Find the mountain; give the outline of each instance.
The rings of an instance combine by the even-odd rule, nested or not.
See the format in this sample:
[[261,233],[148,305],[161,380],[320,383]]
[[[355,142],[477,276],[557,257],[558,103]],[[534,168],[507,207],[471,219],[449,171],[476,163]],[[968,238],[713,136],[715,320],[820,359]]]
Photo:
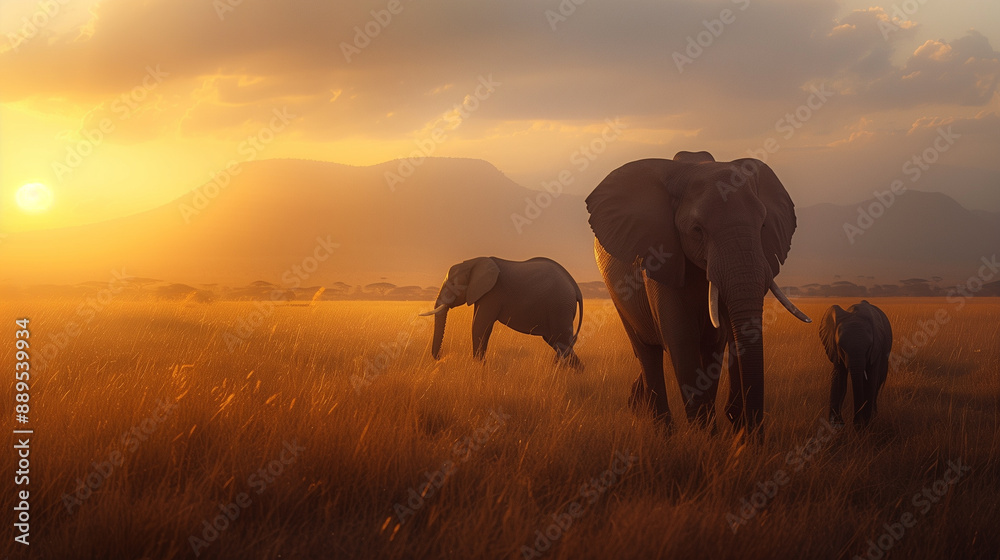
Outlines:
[[[428,158],[402,182],[389,187],[386,172],[398,173],[399,161],[368,167],[356,167],[304,160],[270,160],[247,163],[224,189],[209,183],[169,204],[144,213],[88,226],[10,234],[0,246],[0,282],[11,284],[40,283],[73,283],[110,278],[113,271],[192,284],[216,283],[243,285],[256,280],[314,285],[335,283],[366,284],[383,279],[400,284],[438,285],[451,265],[474,256],[491,255],[518,260],[544,255],[558,260],[582,280],[599,278],[593,258],[593,242],[581,196],[563,194],[555,198],[517,185],[486,161],[463,159]],[[320,239],[333,246],[329,258],[313,263]],[[520,232],[511,217],[518,213],[532,222],[518,221]]]
[[[222,188],[209,183],[158,209],[89,226],[10,234],[0,245],[0,284],[65,284],[109,280],[116,272],[192,285],[215,284],[242,286],[258,280],[292,288],[304,286],[363,285],[381,282],[435,287],[452,264],[474,256],[489,255],[518,260],[544,255],[561,262],[581,283],[601,279],[593,260],[593,236],[588,225],[584,197],[567,193],[552,194],[520,187],[486,161],[429,157],[403,180],[390,186],[385,174],[401,172],[399,160],[365,168],[302,160],[268,160],[249,163]],[[860,284],[893,283],[909,278],[964,280],[978,271],[980,257],[990,257],[1000,249],[1000,214],[967,210],[943,194],[907,190],[899,194],[878,217],[859,225],[858,206],[817,205],[797,209],[798,225],[788,260],[779,277],[780,285],[799,285],[844,279]],[[860,228],[850,243],[844,223]],[[875,199],[860,204],[868,209]]]
[[854,205],[822,204],[796,209],[798,227],[794,235],[789,259],[779,278],[783,286],[842,279],[861,284],[894,283],[907,279],[939,277],[946,281],[964,281],[978,272],[983,257],[989,258],[1000,251],[1000,214],[964,208],[947,195],[907,189],[891,197],[883,193],[882,200],[873,198]]

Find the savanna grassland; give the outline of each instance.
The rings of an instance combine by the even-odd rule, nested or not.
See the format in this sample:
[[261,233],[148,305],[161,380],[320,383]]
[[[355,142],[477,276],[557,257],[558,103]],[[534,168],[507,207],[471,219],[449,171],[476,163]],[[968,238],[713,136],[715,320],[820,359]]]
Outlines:
[[[685,425],[678,384],[669,373],[668,390],[677,425],[672,434],[627,409],[626,394],[639,369],[617,316],[607,300],[587,300],[578,354],[587,366],[583,373],[557,369],[543,340],[496,327],[484,365],[471,360],[471,307],[451,312],[441,362],[429,358],[432,318],[417,318],[427,302],[321,302],[310,305],[139,301],[120,296],[84,318],[79,299],[4,300],[0,364],[12,372],[15,318],[29,317],[33,357],[62,332],[64,345],[40,367],[31,366],[30,548],[5,537],[4,556],[15,558],[176,559],[199,558],[827,558],[880,557],[879,542],[896,558],[995,558],[1000,552],[1000,301],[981,297],[958,304],[940,299],[872,299],[892,320],[898,349],[941,310],[948,318],[889,378],[879,400],[880,414],[869,434],[825,425],[831,371],[813,325],[799,323],[769,299],[765,319],[767,433],[763,444],[743,444],[719,418],[719,435]],[[799,299],[799,306],[817,321],[828,305],[851,300]],[[15,495],[9,483],[0,501],[11,528]],[[10,444],[0,460],[7,477],[17,468]],[[7,376],[4,401],[13,404],[14,375]]]

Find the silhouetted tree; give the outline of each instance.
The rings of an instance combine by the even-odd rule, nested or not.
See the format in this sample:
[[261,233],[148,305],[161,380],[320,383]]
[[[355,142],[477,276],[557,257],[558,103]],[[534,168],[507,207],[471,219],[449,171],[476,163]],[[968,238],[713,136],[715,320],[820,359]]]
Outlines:
[[911,278],[909,279],[901,280],[900,295],[911,297],[919,297],[935,295],[935,291],[926,279],[918,278]]
[[863,297],[868,295],[867,288],[848,281],[836,281],[828,289],[828,293],[824,294],[833,297]]
[[381,297],[385,296],[397,287],[393,284],[386,282],[379,282],[366,285],[363,289],[364,293]]

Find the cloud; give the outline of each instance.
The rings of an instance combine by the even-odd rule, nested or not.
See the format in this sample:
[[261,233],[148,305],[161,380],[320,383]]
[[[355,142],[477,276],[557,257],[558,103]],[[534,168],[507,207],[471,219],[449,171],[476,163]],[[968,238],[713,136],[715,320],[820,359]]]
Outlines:
[[[999,209],[1000,197],[995,185],[1000,175],[1000,162],[993,156],[1000,147],[1000,115],[989,110],[970,117],[939,116],[918,118],[899,127],[880,125],[865,118],[844,126],[841,132],[842,139],[823,146],[777,153],[771,163],[791,192],[797,204],[811,204],[819,202],[851,203],[871,196],[875,190],[885,190],[893,180],[903,180],[908,188],[946,193],[970,208]],[[913,157],[920,157],[926,172],[915,178]],[[947,149],[927,155],[936,144]]]
[[[878,7],[838,15],[841,5],[833,0],[807,2],[781,0],[585,2],[553,26],[546,13],[568,3],[554,0],[513,0],[501,3],[473,3],[461,0],[426,2],[402,0],[396,13],[389,13],[386,2],[245,1],[219,16],[212,3],[201,0],[105,0],[94,7],[84,34],[77,29],[25,42],[17,51],[0,52],[0,102],[19,102],[42,110],[67,111],[67,103],[88,116],[83,127],[108,114],[115,99],[136,87],[147,66],[158,65],[171,74],[109,142],[130,142],[162,137],[235,139],[266,122],[273,107],[285,107],[301,117],[293,133],[304,142],[334,142],[357,138],[377,143],[417,137],[475,90],[480,76],[491,75],[503,85],[453,135],[470,140],[503,132],[512,138],[528,133],[538,121],[584,125],[619,116],[657,147],[656,127],[666,139],[676,130],[698,131],[696,141],[749,143],[770,132],[776,120],[802,103],[811,85],[826,84],[839,93],[809,124],[810,134],[839,134],[843,123],[923,106],[981,107],[994,97],[1000,72],[1000,58],[985,36],[974,31],[951,41],[927,40],[902,62],[898,49],[922,32],[915,23],[892,17]],[[708,31],[712,41],[679,73],[672,56]],[[727,10],[733,21],[718,24]],[[358,51],[345,57],[345,44]]]
[[971,29],[966,35],[949,43],[941,40],[928,40],[916,49],[902,67],[893,69],[861,89],[858,94],[860,99],[877,108],[894,108],[925,104],[952,104],[964,106],[984,106],[992,100],[1000,80],[1000,54],[993,50],[986,37]]

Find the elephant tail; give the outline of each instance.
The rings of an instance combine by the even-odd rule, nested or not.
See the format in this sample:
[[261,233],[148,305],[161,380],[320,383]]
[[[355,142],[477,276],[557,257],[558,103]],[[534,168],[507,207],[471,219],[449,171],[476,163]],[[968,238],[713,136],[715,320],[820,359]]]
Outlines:
[[583,301],[582,292],[574,280],[574,285],[576,289],[577,300],[577,304],[579,312],[579,316],[577,330],[573,337],[572,344],[574,347],[576,342],[582,326],[583,314]]

